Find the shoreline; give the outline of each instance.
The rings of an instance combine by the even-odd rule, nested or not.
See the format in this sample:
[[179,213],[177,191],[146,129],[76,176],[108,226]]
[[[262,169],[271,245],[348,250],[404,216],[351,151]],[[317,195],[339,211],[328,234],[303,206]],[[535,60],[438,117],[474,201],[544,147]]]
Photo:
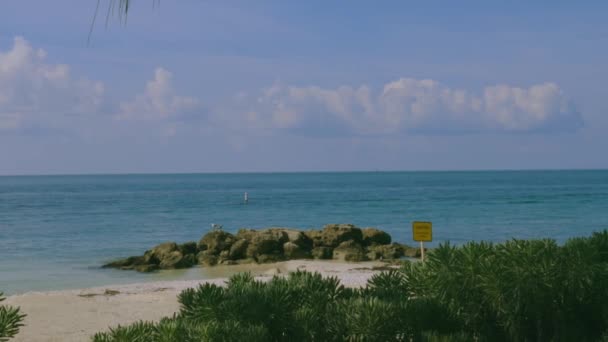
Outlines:
[[[95,332],[104,331],[119,324],[124,325],[141,320],[154,321],[178,311],[177,295],[185,289],[208,283],[223,285],[229,277],[221,277],[209,279],[157,281],[117,285],[99,286],[87,288],[38,292],[34,291],[8,296],[4,304],[21,307],[21,311],[26,314],[25,325],[13,341],[44,341],[48,342],[63,341],[87,341]],[[376,267],[386,266],[386,263],[377,261],[355,262],[347,262],[312,260],[291,260],[277,263],[266,264],[256,270],[251,267],[229,266],[213,266],[221,271],[235,273],[250,270],[255,277],[260,280],[270,279],[273,275],[280,275],[299,270],[318,272],[325,276],[336,276],[345,287],[357,287],[364,286],[372,275],[382,271]]]

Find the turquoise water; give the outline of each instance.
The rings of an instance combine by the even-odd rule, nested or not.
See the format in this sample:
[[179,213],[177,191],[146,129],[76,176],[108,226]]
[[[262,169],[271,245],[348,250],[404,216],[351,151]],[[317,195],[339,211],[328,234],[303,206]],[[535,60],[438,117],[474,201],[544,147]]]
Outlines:
[[[135,255],[160,242],[198,240],[215,222],[231,232],[243,227],[288,226],[302,228],[318,228],[327,223],[353,223],[361,227],[375,226],[388,231],[396,241],[412,244],[410,222],[414,220],[429,220],[433,222],[435,243],[448,240],[457,243],[473,240],[503,241],[507,239],[550,237],[562,242],[569,237],[589,234],[594,231],[608,228],[608,171],[506,171],[502,172],[414,172],[239,174],[139,175],[0,177],[0,289],[8,293],[83,287],[152,280],[206,277],[205,269],[148,274],[99,269],[99,265],[115,257]],[[249,205],[242,204],[244,191],[249,193]]]

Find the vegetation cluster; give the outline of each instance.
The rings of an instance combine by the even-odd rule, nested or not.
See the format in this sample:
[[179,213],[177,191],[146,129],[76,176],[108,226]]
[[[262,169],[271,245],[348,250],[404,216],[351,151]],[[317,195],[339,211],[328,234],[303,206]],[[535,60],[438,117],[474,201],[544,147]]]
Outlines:
[[[553,240],[514,240],[499,244],[473,242],[460,246],[443,244],[429,252],[426,262],[403,262],[400,268],[374,275],[364,288],[350,288],[343,286],[336,277],[322,277],[319,273],[297,272],[263,281],[258,280],[247,273],[235,275],[223,286],[208,284],[183,291],[178,298],[181,308],[179,312],[158,322],[144,322],[112,328],[108,331],[95,334],[92,338],[93,342],[177,341],[416,341],[608,341],[608,230],[584,238],[574,238],[560,246]],[[18,309],[2,307],[0,311],[0,340],[4,341],[16,334],[23,318]]]
[[430,251],[426,262],[404,262],[401,268],[374,275],[363,289],[344,288],[335,277],[324,278],[319,274],[296,272],[284,277],[276,276],[267,282],[256,280],[249,273],[233,276],[224,287],[208,284],[182,292],[178,298],[182,308],[178,314],[155,323],[142,322],[128,326],[120,326],[93,336],[94,342],[144,341],[467,341],[608,341],[608,230],[584,238],[575,238],[560,246],[553,240],[515,240],[500,244],[473,242],[457,247],[446,243]]
[[[8,306],[0,305],[0,342],[5,342],[16,335],[19,331],[19,328],[23,326],[23,320],[25,317],[18,308]],[[0,302],[3,302],[5,299],[2,292],[0,292]]]

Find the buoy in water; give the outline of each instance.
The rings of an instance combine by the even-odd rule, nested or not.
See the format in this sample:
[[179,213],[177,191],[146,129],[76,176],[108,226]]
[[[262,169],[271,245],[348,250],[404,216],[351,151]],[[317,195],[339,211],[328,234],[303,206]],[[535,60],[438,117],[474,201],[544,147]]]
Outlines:
[[247,204],[248,202],[248,194],[246,191],[244,194],[244,203]]

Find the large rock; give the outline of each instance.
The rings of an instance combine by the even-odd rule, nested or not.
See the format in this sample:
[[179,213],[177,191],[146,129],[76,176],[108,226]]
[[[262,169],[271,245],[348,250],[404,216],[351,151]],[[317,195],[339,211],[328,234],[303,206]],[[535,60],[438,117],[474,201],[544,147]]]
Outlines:
[[258,230],[242,228],[241,230],[240,228],[235,237],[239,240],[243,239],[249,241],[253,240],[253,236],[259,234],[259,232]]
[[197,253],[197,258],[198,264],[199,264],[203,266],[213,266],[217,264],[218,262],[218,258],[216,255],[210,254],[205,251]]
[[117,268],[126,270],[131,269],[135,266],[147,264],[142,256],[133,256],[127,258],[115,260],[102,266],[102,268]]
[[293,242],[286,242],[283,246],[283,255],[288,259],[303,259],[310,258],[311,256],[310,252],[309,252],[303,248],[299,245]]
[[339,244],[333,251],[333,259],[337,260],[344,261],[358,262],[367,260],[366,252],[364,248],[357,242],[353,240],[349,240]]
[[323,246],[322,231],[318,230],[309,230],[304,232],[305,236],[312,242],[313,247],[319,247]]
[[[368,248],[368,257],[373,260],[380,259],[396,259],[401,258],[404,254],[404,248],[402,245],[395,243],[391,244],[385,245],[373,245]],[[373,257],[371,256],[376,255]]]
[[229,250],[232,245],[236,240],[235,236],[227,232],[219,230],[215,230],[208,233],[202,237],[198,244],[198,249],[201,251],[210,251],[211,254],[218,254],[225,250]]
[[184,255],[179,251],[177,250],[170,253],[163,258],[158,266],[162,269],[172,269],[185,268],[190,267],[196,264],[196,260],[192,254]]
[[233,264],[229,262],[235,260],[231,260],[229,256],[230,252],[229,250],[221,251],[218,257],[218,264],[221,265],[228,265]]
[[144,264],[155,264],[160,265],[162,261],[166,258],[172,253],[179,250],[178,245],[174,242],[166,242],[156,246],[149,250],[144,253]]
[[248,240],[242,239],[238,239],[231,247],[229,253],[229,258],[233,260],[235,260],[240,259],[245,257],[246,251],[249,244]]
[[273,253],[271,254],[261,254],[256,257],[257,262],[260,263],[271,263],[275,262],[284,261],[285,259],[283,255],[277,253]]
[[322,231],[321,240],[322,238],[322,244],[327,247],[335,247],[343,242],[351,240],[358,243],[362,242],[362,233],[360,229],[351,224],[331,224],[325,226]]
[[259,230],[251,229],[241,229],[237,232],[236,237],[238,239],[244,239],[250,241],[254,239],[257,235],[262,234],[267,234],[275,236],[276,239],[280,239],[282,242],[286,242],[290,239],[286,233],[287,228],[267,228]]
[[386,245],[391,243],[391,236],[387,233],[378,229],[374,228],[363,228],[362,231],[362,242],[364,246],[376,245]]
[[189,254],[193,254],[196,255],[197,253],[197,243],[193,241],[189,241],[191,242],[187,242],[177,246],[180,252],[185,255]]
[[277,233],[284,237],[286,237],[288,242],[294,243],[300,247],[305,250],[310,250],[313,245],[313,241],[301,231],[296,229],[290,228],[270,228],[269,230]]
[[167,242],[158,245],[147,251],[143,256],[131,257],[126,259],[120,260],[104,265],[104,267],[111,267],[123,269],[133,269],[142,272],[150,272],[159,269],[166,269],[185,268],[190,267],[196,264],[196,258],[193,253],[185,254],[181,251],[192,251],[192,244],[187,243],[179,246],[173,242]]
[[333,249],[329,247],[316,247],[312,249],[311,254],[313,258],[318,259],[332,259],[333,255]]
[[198,263],[205,266],[220,264],[238,264],[256,262],[262,263],[293,259],[313,258],[318,259],[334,259],[346,261],[360,261],[370,259],[396,259],[404,255],[419,256],[419,250],[404,245],[388,244],[391,240],[390,235],[375,228],[360,229],[350,224],[330,224],[319,230],[300,231],[296,229],[276,227],[261,230],[241,229],[236,236],[221,230],[215,230],[204,235],[198,243],[188,242],[179,245],[173,242],[168,242],[158,245],[147,251],[143,255],[114,261],[103,266],[143,272],[149,272],[159,269],[166,269],[190,267]]
[[287,234],[285,232],[268,230],[262,230],[257,233],[252,235],[247,248],[246,253],[246,257],[252,257],[257,259],[257,256],[263,254],[277,254],[281,253],[283,244],[288,240]]

